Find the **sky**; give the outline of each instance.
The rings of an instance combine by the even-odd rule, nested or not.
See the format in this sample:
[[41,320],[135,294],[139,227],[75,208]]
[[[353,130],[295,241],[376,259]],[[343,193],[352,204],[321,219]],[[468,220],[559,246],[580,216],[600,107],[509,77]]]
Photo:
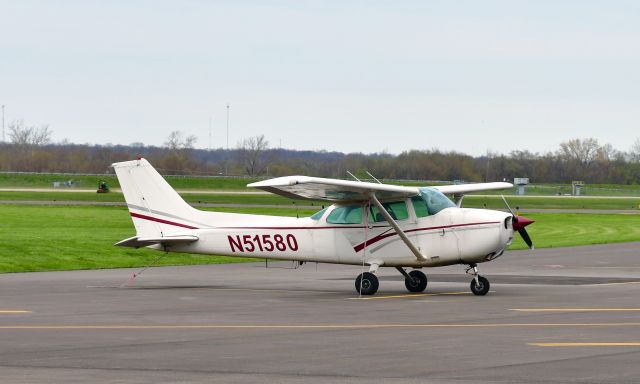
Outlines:
[[64,1],[0,0],[0,104],[5,105],[5,123],[20,119],[30,125],[49,124],[55,142],[66,139],[73,143],[161,145],[172,130],[198,136],[198,148],[211,147],[227,147],[226,106],[229,102],[229,148],[235,148],[242,139],[264,134],[272,146],[293,149],[396,154],[413,149],[437,149],[477,155],[524,150],[543,153],[556,150],[561,142],[578,137],[592,137],[626,151],[640,134],[640,1],[519,1],[447,1],[318,1],[90,0]]

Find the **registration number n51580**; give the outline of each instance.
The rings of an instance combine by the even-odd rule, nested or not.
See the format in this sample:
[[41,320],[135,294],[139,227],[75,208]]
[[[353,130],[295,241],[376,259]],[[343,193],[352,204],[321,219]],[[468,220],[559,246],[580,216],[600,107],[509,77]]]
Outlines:
[[244,235],[227,236],[232,253],[241,252],[271,252],[278,251],[283,252],[288,250],[293,251],[298,251],[298,243],[296,237],[292,234],[288,234],[284,235],[278,234],[271,235],[268,234]]

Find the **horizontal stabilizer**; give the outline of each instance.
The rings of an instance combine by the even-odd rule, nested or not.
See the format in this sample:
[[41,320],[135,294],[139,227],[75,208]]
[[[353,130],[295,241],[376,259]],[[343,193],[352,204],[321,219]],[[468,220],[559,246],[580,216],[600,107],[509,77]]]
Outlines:
[[130,238],[125,239],[113,245],[115,246],[130,247],[138,248],[140,247],[144,247],[156,244],[175,244],[195,242],[199,239],[197,236],[189,235],[184,235],[180,236],[152,237],[139,237],[135,236]]

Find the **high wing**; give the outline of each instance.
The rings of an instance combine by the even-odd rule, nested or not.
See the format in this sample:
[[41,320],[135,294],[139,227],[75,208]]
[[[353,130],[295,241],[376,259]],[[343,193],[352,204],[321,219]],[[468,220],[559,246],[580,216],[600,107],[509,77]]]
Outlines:
[[467,193],[484,191],[493,190],[500,190],[512,188],[513,184],[506,182],[491,182],[489,183],[481,183],[463,184],[440,186],[431,187],[445,194],[461,195]]
[[[381,200],[411,197],[419,194],[419,188],[384,184],[302,176],[286,176],[248,184],[247,186],[264,190],[276,194],[295,199],[323,200],[335,202],[358,201],[368,201],[372,192]],[[509,183],[480,183],[432,187],[446,194],[461,194],[479,191],[511,188],[513,185]]]
[[408,187],[374,183],[302,176],[288,176],[271,179],[249,184],[246,186],[260,189],[294,199],[324,200],[337,202],[344,201],[364,201],[369,200],[370,193],[374,192],[379,199],[388,199],[408,197],[418,195],[419,191],[417,187]]

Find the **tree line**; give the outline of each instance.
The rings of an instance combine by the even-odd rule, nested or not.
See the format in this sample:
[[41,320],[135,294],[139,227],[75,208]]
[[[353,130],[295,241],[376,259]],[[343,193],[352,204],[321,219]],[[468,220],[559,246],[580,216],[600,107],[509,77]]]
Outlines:
[[454,151],[442,151],[436,148],[421,150],[408,150],[396,155],[385,153],[352,153],[294,150],[270,147],[268,140],[262,135],[248,138],[239,142],[235,148],[227,150],[221,148],[208,150],[194,148],[197,139],[178,131],[172,132],[162,146],[146,146],[140,142],[127,145],[95,145],[51,142],[51,132],[47,126],[31,127],[21,122],[9,124],[10,143],[0,143],[0,171],[86,173],[110,173],[109,165],[114,162],[130,160],[140,156],[147,158],[162,174],[218,175],[271,177],[298,174],[345,179],[348,171],[367,178],[367,171],[380,179],[453,181],[460,180],[471,182],[511,180],[515,177],[528,177],[534,183],[568,183],[579,180],[592,184],[640,184],[640,139],[636,139],[632,147],[625,151],[614,149],[610,144],[600,144],[596,138],[578,138],[560,143],[556,150],[545,153],[535,153],[525,150],[515,150],[507,154],[491,153],[476,157]]

